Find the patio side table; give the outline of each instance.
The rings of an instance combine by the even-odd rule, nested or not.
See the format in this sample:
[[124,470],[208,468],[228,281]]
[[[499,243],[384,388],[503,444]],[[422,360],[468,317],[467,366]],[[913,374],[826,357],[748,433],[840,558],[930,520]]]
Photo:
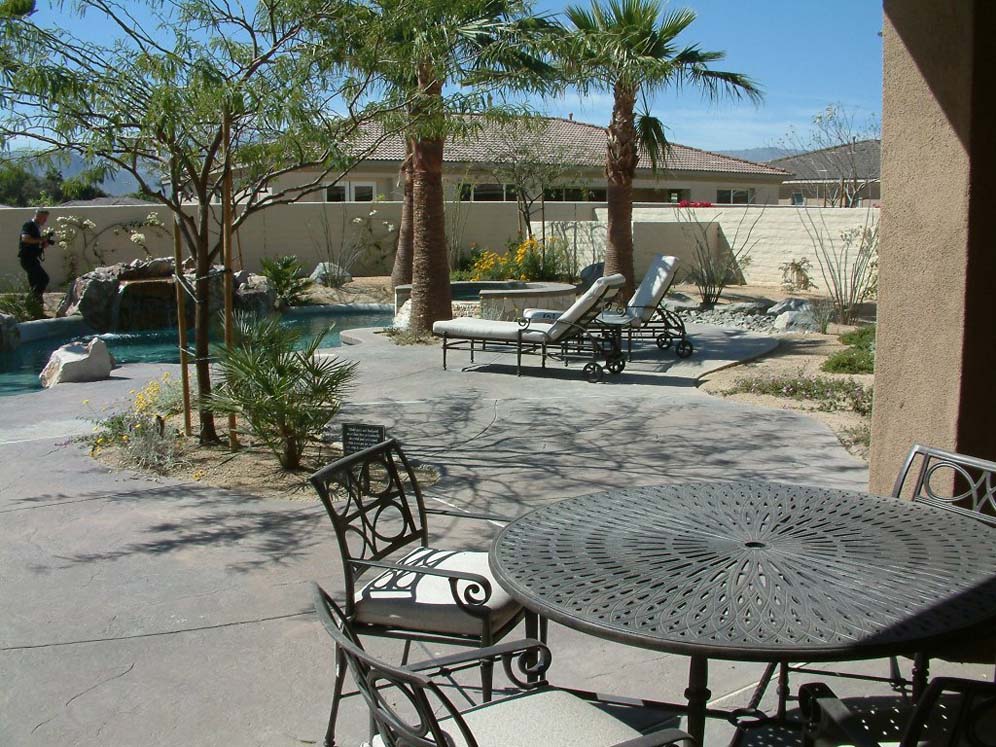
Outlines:
[[502,529],[491,550],[491,567],[498,580],[518,601],[549,619],[608,640],[691,657],[687,697],[688,731],[702,744],[708,697],[709,658],[763,662],[852,660],[911,652],[996,619],[996,549],[991,529],[972,520],[918,504],[847,491],[761,482],[715,482],[627,489],[572,498],[534,510]]

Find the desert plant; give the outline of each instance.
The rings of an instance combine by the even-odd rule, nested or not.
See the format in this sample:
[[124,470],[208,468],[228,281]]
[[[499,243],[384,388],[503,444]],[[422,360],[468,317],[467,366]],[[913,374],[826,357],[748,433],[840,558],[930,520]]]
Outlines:
[[710,227],[718,222],[723,213],[716,214],[703,223],[690,209],[680,207],[676,209],[677,219],[688,227],[687,233],[692,236],[694,247],[694,256],[690,268],[686,271],[685,280],[694,284],[697,288],[703,305],[713,305],[718,302],[724,290],[728,285],[742,282],[743,272],[750,263],[750,252],[758,242],[750,237],[765,211],[763,207],[756,211],[755,217],[748,223],[749,209],[745,209],[738,220],[733,236],[727,238],[728,246],[727,250],[717,251],[711,246],[709,238]]
[[[836,241],[827,226],[822,211],[799,210],[800,218],[808,233],[827,290],[834,304],[838,321],[843,324],[853,324],[858,305],[876,293],[878,274],[877,270],[878,224],[873,220],[870,208],[865,214],[864,225],[841,231]],[[819,216],[819,222],[814,218],[814,214]]]
[[177,431],[169,427],[166,420],[168,416],[179,412],[178,404],[180,397],[179,388],[166,373],[161,379],[153,380],[139,390],[132,390],[133,401],[127,409],[97,420],[92,434],[84,439],[88,443],[92,455],[97,456],[106,449],[114,447],[119,448],[124,462],[129,466],[159,474],[168,474],[187,463],[182,454],[182,444]]
[[306,445],[319,441],[326,424],[340,410],[342,393],[350,386],[355,373],[355,363],[342,362],[333,356],[315,356],[328,329],[322,331],[307,343],[302,350],[296,349],[301,335],[293,329],[281,326],[276,318],[258,319],[250,315],[240,314],[236,318],[237,339],[234,346],[217,350],[217,368],[224,381],[211,394],[208,406],[215,412],[236,415],[243,419],[253,435],[271,449],[284,469],[298,469]]
[[305,291],[310,281],[300,276],[303,271],[303,267],[296,256],[282,256],[275,258],[263,258],[261,262],[262,268],[262,275],[266,277],[275,294],[275,306],[279,310],[298,304],[303,300]]
[[39,298],[31,292],[25,280],[18,281],[0,281],[0,313],[12,315],[19,322],[27,321],[42,318],[44,314],[43,306]]
[[121,221],[110,224],[98,230],[95,221],[76,215],[61,216],[56,219],[55,236],[58,242],[58,246],[63,252],[63,261],[68,278],[74,278],[79,273],[81,259],[84,269],[110,264],[110,250],[101,243],[109,236],[116,237],[126,235],[129,242],[142,249],[146,256],[152,256],[147,245],[149,233],[162,237],[167,235],[167,230],[162,220],[157,212],[149,212],[143,219],[132,221]]
[[872,400],[872,389],[850,378],[840,379],[809,376],[803,373],[792,376],[755,376],[738,378],[727,393],[742,393],[762,394],[816,402],[817,408],[823,411],[850,410],[865,416],[871,412]]
[[812,312],[818,329],[821,334],[827,334],[830,323],[835,319],[836,311],[835,306],[832,300],[828,298],[821,298],[814,301],[811,305]]
[[779,269],[782,273],[782,287],[788,291],[804,291],[815,287],[812,281],[810,274],[813,268],[807,256],[800,259],[793,258],[789,261],[779,265]]

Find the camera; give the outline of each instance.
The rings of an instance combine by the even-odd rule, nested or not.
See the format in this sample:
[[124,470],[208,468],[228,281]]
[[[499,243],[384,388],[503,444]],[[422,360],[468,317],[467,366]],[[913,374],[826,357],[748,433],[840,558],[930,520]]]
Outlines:
[[53,231],[49,231],[44,237],[46,240],[48,245],[51,246],[55,244],[56,242]]

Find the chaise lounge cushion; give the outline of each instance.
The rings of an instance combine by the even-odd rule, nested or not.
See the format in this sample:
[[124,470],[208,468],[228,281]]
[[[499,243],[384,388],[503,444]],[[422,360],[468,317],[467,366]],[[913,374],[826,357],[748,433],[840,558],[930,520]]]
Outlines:
[[[514,342],[519,339],[519,332],[524,329],[516,322],[492,320],[467,317],[462,317],[454,319],[436,322],[433,325],[433,333],[437,335],[445,334],[450,337],[468,339],[479,339]],[[551,325],[542,323],[532,323],[522,334],[522,341],[527,342],[543,343]]]

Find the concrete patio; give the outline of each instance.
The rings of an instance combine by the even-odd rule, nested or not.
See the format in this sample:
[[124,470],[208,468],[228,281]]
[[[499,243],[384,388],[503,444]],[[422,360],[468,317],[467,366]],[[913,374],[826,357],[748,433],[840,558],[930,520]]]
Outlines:
[[[333,653],[312,612],[308,582],[315,579],[333,593],[341,587],[334,537],[319,502],[277,500],[105,469],[68,438],[91,429],[78,415],[126,399],[129,390],[175,367],[134,365],[118,369],[111,380],[0,399],[0,666],[5,684],[0,698],[0,745],[65,745],[293,745],[321,743],[328,707]],[[428,492],[431,501],[514,516],[561,498],[623,486],[740,478],[866,489],[867,467],[844,450],[830,431],[812,419],[785,411],[745,407],[697,391],[695,380],[707,371],[765,353],[774,341],[738,331],[702,327],[692,330],[698,353],[686,362],[644,347],[623,374],[596,385],[584,383],[578,366],[531,367],[518,379],[504,357],[480,355],[473,370],[459,370],[470,361],[455,353],[444,373],[438,347],[398,347],[367,331],[349,333],[360,342],[339,352],[359,363],[358,384],[338,420],[382,423],[403,442],[409,457],[437,468],[442,478]],[[594,690],[679,701],[686,684],[688,659],[614,645],[551,625],[552,682]],[[762,666],[716,660],[709,671],[714,703],[727,707],[745,704]],[[434,524],[440,544],[485,549],[490,540],[475,522],[444,521]],[[340,744],[354,747],[366,739],[367,719],[361,701],[346,698],[340,719]],[[888,687],[838,679],[833,686],[842,694],[889,693]],[[723,744],[733,733],[729,724],[710,722],[707,744]],[[991,677],[991,669],[937,667],[933,670]],[[885,662],[864,662],[847,667],[884,674]],[[797,736],[771,735],[764,744],[793,744]],[[395,657],[400,647],[375,643],[373,650]],[[438,651],[421,649],[413,657],[424,658]],[[474,674],[461,678],[473,688]]]

